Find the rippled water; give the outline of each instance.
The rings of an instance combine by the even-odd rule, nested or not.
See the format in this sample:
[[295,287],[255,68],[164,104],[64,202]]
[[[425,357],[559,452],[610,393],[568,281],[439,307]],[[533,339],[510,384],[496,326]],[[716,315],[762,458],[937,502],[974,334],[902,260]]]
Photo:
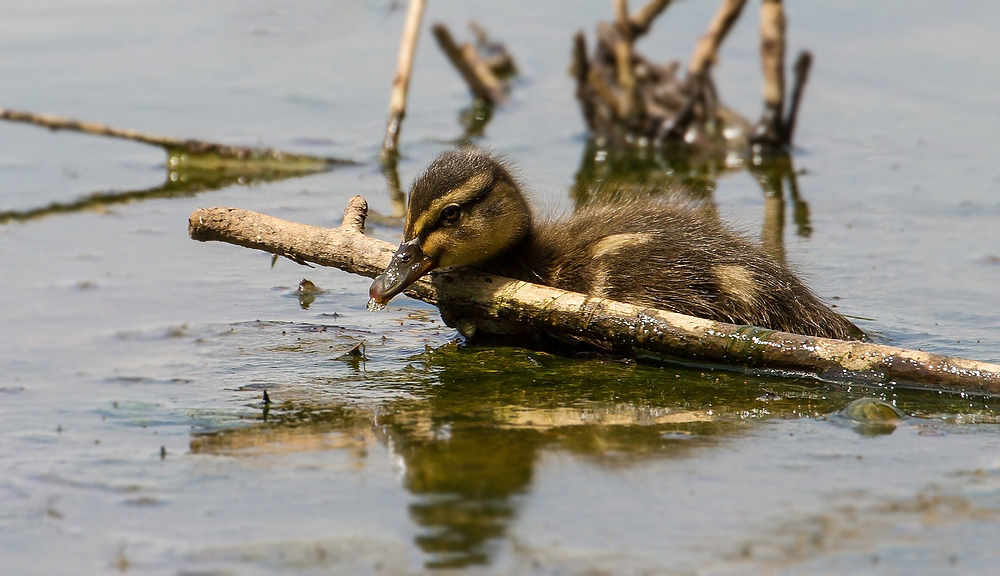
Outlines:
[[[815,381],[558,356],[510,347],[464,346],[430,306],[400,297],[378,314],[365,311],[370,280],[281,260],[272,267],[268,254],[187,239],[187,216],[198,206],[232,205],[310,224],[336,225],[349,197],[362,193],[373,207],[372,234],[396,242],[398,198],[376,164],[404,10],[397,2],[83,2],[11,0],[0,7],[0,106],[52,113],[167,135],[280,148],[362,162],[312,176],[271,180],[212,180],[199,189],[177,187],[162,151],[135,144],[0,122],[0,212],[19,215],[0,224],[0,461],[0,570],[3,574],[130,573],[409,573],[451,566],[501,573],[884,573],[992,573],[1000,505],[1000,434],[992,398],[830,385]],[[821,296],[895,345],[1000,362],[1000,174],[995,161],[1000,65],[989,51],[1000,15],[993,3],[789,3],[790,53],[807,46],[816,55],[793,156],[798,198],[786,191],[780,249]],[[610,2],[476,3],[434,1],[426,21],[445,20],[459,36],[473,17],[511,48],[521,71],[508,105],[496,111],[478,142],[509,156],[541,209],[565,213],[586,195],[589,152],[567,72],[571,34],[611,15]],[[428,35],[421,40],[402,142],[400,177],[404,187],[435,155],[464,135],[460,119],[471,105],[466,90]],[[776,204],[745,169],[691,174],[691,165],[676,171],[728,220],[757,237]],[[755,5],[751,4],[724,49],[716,79],[725,102],[750,116],[758,113],[760,90]],[[714,2],[674,5],[639,47],[653,58],[686,57],[714,10]],[[883,397],[910,415],[892,428],[863,426],[839,412],[861,396]],[[308,294],[295,290],[304,276],[323,289]],[[130,191],[113,202],[88,197]]]

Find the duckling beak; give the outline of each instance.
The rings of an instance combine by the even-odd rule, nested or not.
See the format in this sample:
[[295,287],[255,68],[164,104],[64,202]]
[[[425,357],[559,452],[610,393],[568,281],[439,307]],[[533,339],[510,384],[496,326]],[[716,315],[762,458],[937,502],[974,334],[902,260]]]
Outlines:
[[436,259],[430,258],[425,255],[420,247],[418,238],[401,244],[384,272],[376,278],[370,288],[370,296],[373,301],[383,306],[396,295],[403,291],[415,281],[438,266]]

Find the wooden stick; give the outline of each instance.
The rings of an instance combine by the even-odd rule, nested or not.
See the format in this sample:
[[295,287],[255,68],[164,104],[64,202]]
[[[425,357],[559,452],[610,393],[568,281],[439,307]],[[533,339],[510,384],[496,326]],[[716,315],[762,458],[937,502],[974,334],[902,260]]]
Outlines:
[[193,139],[184,140],[163,136],[147,134],[132,130],[116,128],[97,123],[70,119],[53,115],[0,108],[0,120],[27,123],[47,128],[54,131],[67,130],[102,136],[124,139],[164,148],[169,153],[182,153],[202,155],[213,154],[226,159],[253,161],[260,160],[269,160],[277,162],[295,162],[310,161],[329,165],[342,164],[353,164],[353,162],[340,159],[287,153],[278,150],[226,145]]
[[632,30],[630,18],[628,12],[628,7],[627,0],[614,0],[615,22],[625,40],[631,42],[632,34]]
[[624,117],[623,108],[622,108],[625,98],[620,94],[620,90],[617,86],[613,86],[606,81],[599,69],[591,67],[587,79],[594,92],[605,105],[612,110],[619,120]]
[[785,91],[785,42],[786,20],[781,0],[764,0],[761,7],[760,31],[761,35],[761,57],[764,80],[764,100],[765,106],[773,107],[777,112],[780,120],[783,110]]
[[753,130],[752,141],[767,146],[781,146],[785,144],[783,123],[785,88],[785,38],[786,22],[781,0],[764,0],[761,7],[760,23],[761,41],[761,59],[764,82],[764,109],[760,120]]
[[[862,384],[883,384],[1000,395],[1000,365],[875,344],[811,337],[746,326],[738,326],[617,302],[467,270],[436,272],[412,285],[406,294],[439,306],[446,317],[484,325],[499,324],[546,332],[593,344],[623,354],[655,354],[694,363],[729,364],[750,368],[814,373],[826,379]],[[287,257],[299,263],[312,262],[371,277],[381,274],[396,248],[392,244],[363,235],[367,204],[361,197],[353,197],[345,210],[342,226],[332,229],[293,223],[249,211],[223,207],[196,210],[189,218],[189,237],[201,241],[222,241]]]
[[497,99],[496,103],[502,103],[506,98],[501,81],[493,72],[488,63],[482,58],[477,50],[472,44],[467,42],[461,46],[461,53],[463,58],[469,65],[476,76],[487,88],[492,96]]
[[688,77],[699,75],[717,61],[718,50],[732,26],[739,17],[747,0],[724,0],[714,17],[706,33],[699,40],[688,66]]
[[494,86],[489,77],[496,78],[491,73],[487,76],[481,76],[481,70],[477,70],[476,66],[465,58],[462,50],[455,42],[447,28],[441,24],[435,24],[432,29],[438,43],[454,67],[458,70],[475,97],[491,105],[503,102],[507,98],[497,82]]
[[573,38],[573,62],[571,71],[575,78],[577,83],[575,95],[581,106],[584,118],[590,131],[594,131],[596,127],[594,102],[587,95],[587,83],[590,67],[586,52],[586,42],[584,34],[581,30]]
[[795,127],[803,93],[808,77],[812,62],[812,55],[809,51],[804,51],[799,54],[794,67],[793,84],[793,89],[791,94],[788,114],[784,124],[784,131],[782,137],[783,142],[787,145],[791,145],[793,140]]
[[405,116],[409,82],[411,76],[423,12],[426,5],[426,0],[410,0],[402,37],[396,74],[393,81],[393,87],[388,112],[389,116],[381,154],[383,162],[398,153],[398,144],[402,121]]
[[[619,119],[624,122],[631,128],[640,112],[637,85],[632,63],[632,47],[629,39],[623,36],[621,23],[612,25],[602,21],[598,26],[598,38],[614,55],[616,76],[620,99],[616,108]],[[621,9],[627,19],[627,6]],[[617,5],[621,5],[621,0],[618,1]]]

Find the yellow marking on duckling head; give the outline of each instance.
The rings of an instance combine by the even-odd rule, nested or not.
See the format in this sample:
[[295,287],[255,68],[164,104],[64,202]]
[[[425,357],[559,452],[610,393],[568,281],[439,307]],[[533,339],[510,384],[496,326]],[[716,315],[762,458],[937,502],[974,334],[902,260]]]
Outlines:
[[641,245],[652,241],[652,235],[645,233],[622,233],[608,236],[592,244],[589,248],[590,256],[595,259],[614,254],[627,247]]
[[738,265],[718,265],[712,270],[718,281],[720,289],[723,293],[748,304],[755,304],[760,294],[760,287],[750,271],[746,267]]
[[434,199],[424,211],[418,215],[408,212],[404,229],[404,235],[406,239],[412,239],[431,227],[437,222],[444,207],[453,204],[463,205],[482,193],[483,189],[494,179],[491,173],[480,173],[471,177],[459,186]]

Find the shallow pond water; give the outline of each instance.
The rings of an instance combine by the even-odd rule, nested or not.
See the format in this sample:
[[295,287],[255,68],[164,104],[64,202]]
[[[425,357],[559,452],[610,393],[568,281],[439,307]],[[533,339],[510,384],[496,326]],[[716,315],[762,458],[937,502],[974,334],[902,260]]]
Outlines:
[[[231,205],[317,225],[336,225],[348,198],[361,193],[382,216],[394,213],[391,189],[376,163],[404,10],[400,2],[216,2],[11,0],[0,7],[0,106],[52,113],[156,133],[354,159],[361,164],[301,178],[207,182],[202,189],[175,188],[162,151],[135,144],[0,122],[0,324],[0,461],[0,574],[131,573],[144,574],[417,573],[450,567],[507,574],[643,573],[991,573],[1000,560],[1000,433],[993,399],[623,362],[603,357],[569,358],[511,347],[466,346],[428,305],[398,297],[379,314],[366,311],[368,280],[332,270],[306,268],[238,247],[188,240],[186,218],[198,206]],[[1000,169],[996,168],[1000,65],[990,51],[1000,12],[992,2],[789,3],[789,53],[808,46],[816,57],[792,156],[800,202],[786,195],[780,247],[819,295],[894,345],[1000,362]],[[478,143],[508,155],[542,211],[565,213],[581,200],[590,157],[567,69],[571,34],[611,16],[610,2],[474,3],[434,0],[424,22],[446,21],[457,34],[474,17],[511,48],[521,71],[508,105],[496,111]],[[463,134],[460,116],[471,104],[460,80],[426,34],[420,44],[402,142],[401,179],[404,185]],[[724,101],[751,117],[760,109],[756,6],[751,4],[726,44],[716,78]],[[758,237],[770,205],[751,171],[734,169],[688,175],[726,221]],[[656,58],[685,58],[716,7],[713,1],[673,5],[639,47]],[[840,412],[865,395],[895,403],[908,418],[870,425]],[[376,219],[372,234],[396,242],[400,229]],[[128,191],[127,202],[85,202],[91,195]],[[295,290],[304,276],[322,290],[305,298]]]

